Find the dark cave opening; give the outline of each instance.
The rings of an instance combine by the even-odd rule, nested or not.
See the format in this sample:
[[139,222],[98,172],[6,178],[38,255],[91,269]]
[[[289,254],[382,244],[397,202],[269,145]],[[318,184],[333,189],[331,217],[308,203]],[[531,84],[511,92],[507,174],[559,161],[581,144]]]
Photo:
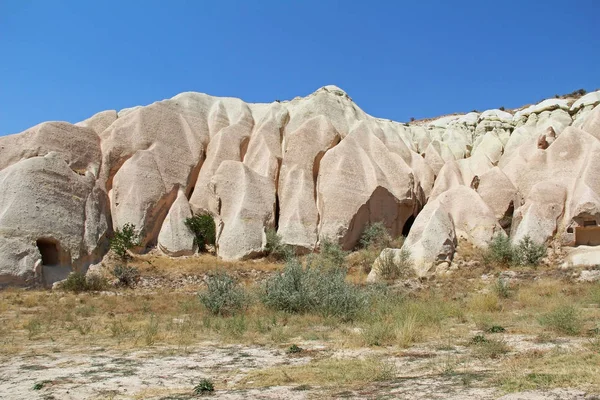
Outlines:
[[59,243],[51,239],[45,239],[44,238],[36,240],[36,245],[42,257],[42,265],[50,266],[54,266],[59,265],[60,261],[59,252]]
[[415,220],[415,216],[413,215],[411,215],[407,220],[404,225],[402,229],[402,236],[406,237],[409,233],[412,226]]

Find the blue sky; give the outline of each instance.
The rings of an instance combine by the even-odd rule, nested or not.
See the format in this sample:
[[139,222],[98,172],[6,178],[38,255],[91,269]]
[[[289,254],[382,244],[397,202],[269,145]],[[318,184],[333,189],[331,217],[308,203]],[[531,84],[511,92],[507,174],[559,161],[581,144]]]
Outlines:
[[79,121],[101,110],[123,108],[167,98],[184,91],[198,91],[214,95],[239,97],[250,102],[269,102],[307,95],[323,85],[334,84],[345,90],[362,109],[375,116],[403,121],[449,113],[499,107],[513,107],[582,88],[590,90],[600,88],[600,33],[597,20],[600,10],[599,0],[547,1],[430,1],[272,0],[154,1],[150,0],[88,1],[0,0],[0,135],[19,132],[44,120]]

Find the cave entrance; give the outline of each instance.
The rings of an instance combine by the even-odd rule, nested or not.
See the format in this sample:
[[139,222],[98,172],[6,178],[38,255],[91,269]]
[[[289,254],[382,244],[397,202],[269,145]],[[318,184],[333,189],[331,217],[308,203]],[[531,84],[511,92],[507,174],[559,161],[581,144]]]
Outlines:
[[60,254],[59,243],[51,239],[39,239],[35,242],[42,257],[42,265],[49,266],[56,266],[60,264]]
[[406,237],[409,233],[415,220],[415,216],[413,215],[411,215],[406,221],[402,229],[402,236]]
[[595,221],[584,221],[583,226],[575,227],[575,244],[580,245],[595,246],[600,245],[600,226],[597,225]]

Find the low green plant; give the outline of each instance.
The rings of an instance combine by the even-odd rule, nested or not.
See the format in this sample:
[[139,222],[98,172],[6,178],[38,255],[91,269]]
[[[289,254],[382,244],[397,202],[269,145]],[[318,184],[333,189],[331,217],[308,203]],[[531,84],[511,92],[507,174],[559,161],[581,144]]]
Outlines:
[[377,261],[378,274],[385,280],[391,281],[399,279],[407,279],[413,277],[415,274],[412,263],[409,250],[402,248],[399,252],[383,250]]
[[281,237],[274,228],[268,228],[266,231],[266,238],[265,253],[270,256],[278,260],[286,259],[293,256],[293,251],[291,247],[286,245],[282,243],[282,239]]
[[121,229],[116,229],[113,234],[112,238],[110,240],[110,247],[117,255],[123,259],[127,259],[127,251],[132,248],[140,245],[139,240],[140,235],[136,233],[136,229],[135,225],[129,223],[124,225]]
[[231,276],[224,272],[220,272],[210,276],[207,281],[207,289],[199,294],[199,298],[201,302],[206,308],[210,312],[215,315],[234,315],[246,307],[248,298],[245,292],[236,282]]
[[287,349],[287,353],[289,354],[293,354],[300,353],[305,350],[295,344],[293,344]]
[[363,232],[360,239],[359,244],[361,248],[367,248],[371,247],[384,248],[389,247],[390,243],[392,242],[392,238],[389,234],[385,225],[381,222],[376,222],[367,226]]
[[494,290],[498,296],[498,297],[503,298],[509,298],[511,296],[512,292],[509,282],[501,277],[499,277],[496,281],[494,285]]
[[478,335],[473,336],[470,341],[471,344],[480,344],[488,342],[488,340],[485,336],[481,334],[476,334]]
[[43,389],[45,385],[52,382],[53,381],[46,380],[38,382],[33,385],[33,390],[39,391],[39,390]]
[[484,255],[484,261],[488,263],[493,263],[505,265],[537,266],[546,254],[546,246],[535,242],[528,236],[523,237],[516,245],[511,244],[509,237],[504,235],[495,235],[489,245],[488,249]]
[[307,265],[303,266],[297,259],[293,258],[288,260],[282,272],[271,277],[264,285],[261,299],[265,306],[277,310],[294,313],[316,312],[324,316],[339,318],[343,320],[353,320],[367,304],[367,296],[356,287],[345,280],[346,271],[341,268],[332,268],[319,263],[322,259],[309,259]]
[[207,214],[203,214],[199,215],[195,215],[185,220],[185,224],[194,235],[194,240],[200,252],[205,251],[207,245],[214,245],[216,240],[216,226],[213,217]]
[[66,279],[61,283],[60,288],[65,291],[76,292],[76,293],[86,291],[87,287],[85,274],[75,271],[70,273]]
[[582,320],[579,311],[572,305],[560,305],[553,310],[543,315],[539,318],[539,322],[543,325],[556,332],[569,335],[576,335],[580,333],[582,329]]
[[515,262],[520,265],[537,266],[546,254],[546,246],[542,244],[535,243],[529,236],[525,236],[524,238],[519,241],[514,250],[514,254]]
[[113,268],[112,274],[118,281],[119,286],[127,287],[131,287],[135,285],[139,281],[140,275],[139,270],[135,267],[124,265],[118,264]]
[[499,325],[493,325],[486,329],[486,332],[491,333],[500,333],[505,332],[505,328]]
[[341,247],[338,243],[328,238],[322,238],[320,245],[320,253],[318,254],[317,261],[323,268],[330,269],[340,269],[344,267],[347,254]]
[[487,339],[483,342],[479,343],[475,345],[475,355],[480,358],[489,358],[494,359],[499,357],[509,352],[510,350],[508,346],[504,340],[491,339]]
[[76,293],[90,291],[101,291],[105,289],[107,285],[107,283],[105,279],[99,275],[95,274],[91,274],[90,276],[86,276],[86,274],[76,271],[69,273],[67,278],[60,285],[60,289]]
[[194,387],[193,391],[195,395],[202,395],[214,392],[214,385],[211,379],[204,378],[199,381],[199,383]]
[[503,264],[508,265],[512,263],[514,258],[514,252],[508,236],[499,234],[494,236],[489,244],[487,251],[484,255],[484,261],[488,263],[492,263]]

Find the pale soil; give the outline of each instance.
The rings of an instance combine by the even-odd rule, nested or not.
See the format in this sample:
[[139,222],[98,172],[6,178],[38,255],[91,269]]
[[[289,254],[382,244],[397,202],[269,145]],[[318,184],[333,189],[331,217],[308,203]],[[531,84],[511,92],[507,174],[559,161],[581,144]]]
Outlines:
[[[215,392],[208,397],[228,399],[311,399],[334,398],[371,399],[491,399],[518,400],[559,399],[600,400],[600,335],[600,284],[578,282],[579,271],[553,268],[496,270],[477,265],[447,277],[414,284],[411,310],[426,319],[439,312],[441,320],[411,327],[408,320],[397,326],[386,321],[362,319],[353,323],[334,323],[316,315],[296,316],[273,313],[257,305],[246,312],[246,329],[237,334],[235,319],[210,317],[200,305],[196,293],[203,288],[208,273],[223,268],[249,287],[262,281],[283,265],[264,260],[256,262],[225,263],[207,255],[176,260],[151,254],[137,257],[132,263],[140,269],[143,277],[135,289],[108,288],[106,292],[77,294],[39,290],[0,290],[0,399],[194,399],[193,388],[205,377],[215,384]],[[537,318],[563,304],[576,305],[582,325],[578,334],[566,335],[541,324]],[[378,331],[369,332],[371,322],[394,330],[393,338],[382,336],[383,345],[366,345]],[[506,350],[485,354],[472,340],[481,334],[491,343],[502,343]],[[493,293],[498,276],[510,283],[511,294],[505,299]],[[363,285],[366,274],[353,265],[348,279]],[[438,303],[426,292],[437,289],[444,302]],[[294,343],[304,350],[291,355],[287,350]],[[506,331],[493,333],[487,329],[500,324]],[[438,309],[447,302],[453,311]],[[157,332],[151,330],[155,314]]]
[[[331,350],[326,343],[314,342],[300,343],[305,352],[290,356],[283,348],[246,345],[223,346],[213,343],[204,343],[193,348],[154,347],[143,350],[116,351],[99,347],[73,346],[67,350],[46,345],[32,345],[27,351],[16,356],[0,358],[0,399],[181,399],[194,398],[192,389],[201,378],[211,378],[217,390],[211,397],[227,399],[249,399],[384,398],[428,399],[587,399],[598,398],[579,390],[561,389],[515,393],[507,395],[492,385],[491,378],[499,367],[500,360],[478,360],[468,357],[468,349],[459,347],[447,350],[438,350],[424,344],[402,351],[391,349],[359,349]],[[315,387],[304,385],[290,376],[288,385],[258,388],[240,388],[240,381],[252,371],[273,367],[306,364],[321,358],[362,359],[373,356],[395,365],[395,377],[389,381],[372,383],[357,387]],[[522,335],[503,335],[505,340],[517,351],[545,350],[550,346],[559,347],[566,351],[577,348],[582,344],[575,340],[565,340],[558,344],[534,343],[533,338]],[[42,389],[34,390],[35,383],[43,383]],[[248,380],[246,387],[251,387],[253,382]]]

